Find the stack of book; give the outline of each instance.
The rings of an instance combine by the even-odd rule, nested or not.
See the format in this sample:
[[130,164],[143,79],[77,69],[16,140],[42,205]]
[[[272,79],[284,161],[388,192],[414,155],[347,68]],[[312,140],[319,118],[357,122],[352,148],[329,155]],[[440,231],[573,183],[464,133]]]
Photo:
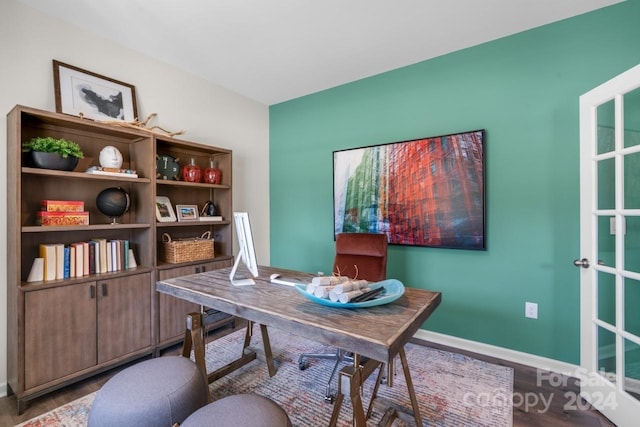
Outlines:
[[91,174],[98,175],[113,176],[131,178],[137,178],[138,176],[136,170],[126,169],[113,168],[97,166],[92,166],[86,170],[86,173]]
[[84,202],[71,200],[67,201],[55,200],[41,200],[41,209],[37,214],[37,221],[38,225],[47,226],[62,226],[85,225],[89,225],[89,213],[84,210]]
[[129,240],[110,240],[98,238],[82,242],[76,242],[66,245],[61,243],[53,244],[39,244],[39,257],[43,259],[43,271],[42,278],[37,277],[33,280],[41,279],[45,281],[79,277],[95,274],[114,272],[134,267],[135,261],[130,259]]

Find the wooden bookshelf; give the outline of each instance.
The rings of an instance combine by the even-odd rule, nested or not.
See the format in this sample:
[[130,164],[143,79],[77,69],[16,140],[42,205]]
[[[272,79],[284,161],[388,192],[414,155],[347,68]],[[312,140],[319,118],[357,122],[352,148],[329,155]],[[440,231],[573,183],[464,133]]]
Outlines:
[[[7,280],[8,298],[8,383],[11,392],[16,393],[19,413],[26,401],[109,368],[143,356],[157,353],[158,348],[181,341],[186,314],[190,311],[203,309],[157,293],[154,284],[160,278],[168,278],[232,265],[232,151],[225,149],[171,138],[141,130],[105,124],[72,116],[16,105],[7,115],[7,226],[8,252]],[[58,280],[26,282],[41,243],[61,243],[65,245],[97,238],[128,240],[137,261],[136,268]],[[31,165],[28,153],[22,153],[21,144],[36,136],[49,136],[68,139],[80,144],[85,156],[71,172],[35,168]],[[169,264],[159,258],[162,234],[167,233],[174,239],[200,236],[209,230],[215,241],[215,258],[179,264]],[[156,179],[156,156],[160,154],[172,154],[184,166],[192,157],[204,172],[212,158],[223,172],[220,185]],[[174,207],[179,204],[203,206],[208,200],[215,203],[225,220],[217,222],[161,223],[156,220],[155,199],[158,194],[169,197]],[[36,216],[41,200],[81,200],[89,214],[89,225],[69,226],[38,226]],[[123,168],[136,170],[138,178],[88,174],[86,168],[99,165],[99,153],[107,144],[116,147],[123,155]],[[114,223],[97,208],[96,197],[104,188],[120,187],[130,195],[130,209]]]

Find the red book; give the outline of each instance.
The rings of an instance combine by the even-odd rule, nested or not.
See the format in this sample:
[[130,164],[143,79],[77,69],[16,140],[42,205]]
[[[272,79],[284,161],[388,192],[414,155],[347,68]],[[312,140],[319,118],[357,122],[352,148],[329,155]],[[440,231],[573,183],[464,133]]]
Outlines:
[[96,274],[96,264],[95,260],[96,254],[96,245],[97,243],[93,241],[89,241],[88,244],[88,266],[89,274]]

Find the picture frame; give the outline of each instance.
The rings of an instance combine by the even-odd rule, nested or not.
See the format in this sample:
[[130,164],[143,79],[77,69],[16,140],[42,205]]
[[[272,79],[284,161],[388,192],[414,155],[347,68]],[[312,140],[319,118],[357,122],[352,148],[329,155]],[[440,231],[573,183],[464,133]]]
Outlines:
[[138,116],[135,89],[133,85],[123,82],[55,60],[53,60],[53,66],[56,112],[102,121],[124,121],[128,122],[136,120]]
[[333,151],[334,191],[334,238],[340,232],[358,232],[383,233],[387,235],[389,244],[475,250],[486,250],[485,235],[485,130],[475,130],[460,133]]
[[176,222],[176,215],[174,211],[171,203],[168,197],[162,196],[156,196],[156,204],[155,208],[156,212],[156,217],[158,222]]
[[186,221],[199,221],[198,205],[176,205],[177,217],[179,222]]

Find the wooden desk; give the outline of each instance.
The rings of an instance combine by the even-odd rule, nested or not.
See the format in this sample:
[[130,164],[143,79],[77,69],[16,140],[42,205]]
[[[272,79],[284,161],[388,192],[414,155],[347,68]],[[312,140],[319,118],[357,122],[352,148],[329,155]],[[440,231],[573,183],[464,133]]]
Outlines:
[[339,391],[334,409],[335,418],[344,394],[341,390],[343,378],[350,379],[349,396],[353,403],[355,425],[364,427],[366,418],[360,401],[359,386],[371,369],[360,365],[360,356],[371,359],[377,363],[391,363],[396,355],[400,355],[408,385],[416,424],[422,425],[404,352],[404,346],[437,307],[441,300],[441,293],[410,288],[406,288],[403,296],[391,304],[361,309],[345,309],[322,306],[307,299],[290,286],[269,283],[269,276],[273,273],[279,273],[288,280],[296,279],[302,282],[310,282],[312,275],[298,272],[261,266],[255,285],[235,287],[229,281],[230,268],[217,270],[156,282],[157,291],[225,312],[266,326],[270,326],[322,343],[352,352],[356,355],[353,368],[340,371]]

